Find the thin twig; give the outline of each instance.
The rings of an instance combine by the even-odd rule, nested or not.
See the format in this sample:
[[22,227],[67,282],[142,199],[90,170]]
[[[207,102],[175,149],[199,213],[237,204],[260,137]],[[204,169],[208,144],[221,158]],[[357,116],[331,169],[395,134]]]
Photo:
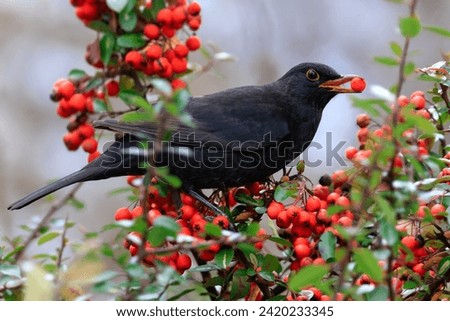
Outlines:
[[21,259],[26,249],[28,248],[32,241],[38,237],[42,228],[46,226],[50,219],[54,216],[57,211],[61,208],[71,199],[72,199],[83,183],[79,181],[72,189],[72,190],[57,202],[53,204],[47,213],[37,226],[33,230],[29,236],[23,244],[23,248],[15,254],[14,258],[17,261]]
[[61,245],[57,252],[58,252],[58,255],[56,265],[59,270],[61,267],[63,254],[66,244],[66,236],[67,230],[68,216],[66,216],[66,219],[65,219],[63,231],[61,237]]

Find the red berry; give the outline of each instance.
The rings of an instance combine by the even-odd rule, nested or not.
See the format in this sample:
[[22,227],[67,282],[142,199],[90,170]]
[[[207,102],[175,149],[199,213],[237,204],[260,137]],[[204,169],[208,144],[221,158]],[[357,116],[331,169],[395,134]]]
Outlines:
[[149,225],[153,225],[154,220],[162,215],[160,211],[156,209],[152,209],[148,211],[146,218]]
[[267,213],[270,219],[275,220],[278,216],[281,211],[284,210],[284,205],[275,201],[272,201],[269,205],[267,209]]
[[291,224],[291,220],[292,222],[291,216],[289,216],[287,211],[281,211],[277,217],[276,220],[276,225],[281,228],[288,228]]
[[189,28],[194,31],[198,30],[201,24],[201,20],[200,16],[197,16],[197,17],[189,19],[188,24]]
[[429,112],[425,109],[420,109],[416,111],[416,115],[420,116],[428,120],[432,117],[431,116]]
[[318,211],[321,207],[321,203],[319,198],[315,196],[310,196],[312,197],[309,197],[306,203],[306,207],[305,207],[308,212],[313,212]]
[[437,219],[443,219],[445,218],[446,208],[441,204],[436,204],[431,207],[431,214]]
[[95,130],[93,126],[89,124],[81,124],[78,128],[77,130],[80,136],[85,139],[93,136],[95,132]]
[[358,149],[356,149],[356,148],[352,146],[353,147],[349,147],[345,150],[345,154],[347,159],[352,160],[358,151]]
[[350,204],[350,202],[348,198],[344,196],[340,196],[335,202],[335,205],[341,206],[345,208],[348,208]]
[[94,151],[94,152],[89,154],[88,157],[87,161],[88,161],[89,164],[91,162],[100,156],[101,155],[99,151]]
[[76,93],[78,94],[75,94],[69,99],[68,104],[71,109],[78,111],[84,111],[86,106],[86,99],[84,95],[82,94]]
[[163,53],[161,46],[155,44],[151,44],[153,45],[148,46],[146,52],[146,56],[150,59],[154,59],[152,60],[159,59],[162,55],[162,51]]
[[201,46],[201,42],[199,37],[195,36],[190,36],[186,41],[186,45],[190,51],[194,51],[200,48]]
[[186,83],[183,80],[179,79],[173,79],[171,83],[173,89],[175,90],[179,89],[183,89],[187,87]]
[[423,91],[417,90],[419,91],[414,91],[410,96],[411,101],[412,99],[412,98],[416,96],[420,96],[424,97],[424,95],[425,95]]
[[73,83],[67,80],[63,80],[59,85],[58,83],[58,93],[65,99],[70,99],[74,94],[76,89]]
[[363,128],[369,126],[371,121],[370,117],[366,114],[359,114],[357,117],[357,125],[361,128]]
[[200,13],[201,9],[201,7],[199,3],[197,2],[193,2],[189,4],[187,8],[187,13],[190,15],[198,15]]
[[311,254],[311,250],[309,246],[304,244],[299,244],[294,247],[294,251],[297,257],[297,258],[301,259],[302,258],[307,257]]
[[139,217],[143,215],[143,208],[141,206],[136,206],[131,212],[132,219],[133,218]]
[[344,170],[336,170],[331,176],[332,181],[334,185],[334,187],[339,187],[346,182],[347,182],[348,178],[348,177]]
[[65,118],[66,118],[72,115],[75,112],[69,106],[68,101],[64,99],[61,99],[58,104],[57,111],[57,113],[60,117]]
[[363,144],[368,140],[369,134],[369,129],[366,127],[362,128],[360,128],[357,133],[358,141],[362,144]]
[[96,151],[98,146],[96,139],[92,138],[87,138],[89,139],[85,139],[81,145],[84,151],[85,151],[88,153],[92,153]]
[[105,86],[107,91],[108,95],[113,97],[118,95],[119,91],[120,91],[120,87],[118,82],[114,80],[111,80],[107,82]]
[[186,71],[187,69],[187,60],[184,58],[174,58],[171,62],[172,67],[174,72],[177,73],[181,73]]
[[194,206],[196,203],[196,199],[190,195],[188,194],[183,194],[185,193],[181,194],[181,202],[186,205],[189,205]]
[[195,208],[193,206],[189,205],[183,205],[180,210],[182,214],[182,219],[186,221],[189,221],[196,212]]
[[157,25],[153,24],[147,24],[144,28],[143,32],[145,36],[151,40],[158,39],[160,35],[160,29]]
[[69,150],[73,151],[78,149],[81,143],[81,139],[78,133],[76,132],[68,132],[70,133],[66,133],[63,137],[63,140],[65,144],[68,149]]
[[345,216],[338,219],[337,224],[341,225],[345,227],[349,227],[352,226],[352,219],[349,218]]
[[175,46],[174,51],[177,57],[184,58],[188,55],[189,51],[189,50],[186,45],[180,43]]
[[[185,10],[184,8],[180,6],[181,7],[177,7],[172,11],[172,15],[173,25],[181,26],[185,21],[187,17],[186,14]],[[179,29],[178,27],[177,29]]]
[[397,100],[397,103],[400,107],[404,107],[409,104],[409,100],[408,97],[407,97],[403,95],[400,96],[399,96]]
[[359,77],[356,77],[351,80],[351,84],[350,84],[353,91],[357,92],[361,92],[365,89],[366,85],[366,83],[364,79]]
[[227,229],[229,226],[229,221],[227,217],[222,215],[218,215],[220,216],[215,217],[212,223],[219,226],[224,229]]
[[158,13],[156,18],[157,22],[158,22],[164,25],[170,25],[172,21],[173,15],[171,10],[167,8],[162,8]]
[[132,66],[136,69],[140,69],[143,65],[144,63],[144,59],[141,54],[137,51],[133,51],[135,50],[128,52],[125,57],[125,61],[126,63],[131,65]]
[[414,236],[409,235],[402,238],[401,243],[407,247],[411,250],[418,248],[418,242]]
[[425,100],[424,96],[418,95],[414,96],[413,96],[410,101],[415,107],[417,109],[422,109],[424,108],[426,104],[426,100]]
[[167,38],[171,38],[175,35],[176,31],[173,27],[168,25],[164,25],[161,30],[163,35],[167,37]]
[[176,262],[176,266],[178,270],[184,271],[190,268],[192,264],[192,262],[190,256],[186,254],[181,254],[177,257]]
[[125,207],[124,207],[117,209],[115,213],[114,218],[116,221],[125,220],[131,220],[132,218],[132,217],[131,213],[129,209]]

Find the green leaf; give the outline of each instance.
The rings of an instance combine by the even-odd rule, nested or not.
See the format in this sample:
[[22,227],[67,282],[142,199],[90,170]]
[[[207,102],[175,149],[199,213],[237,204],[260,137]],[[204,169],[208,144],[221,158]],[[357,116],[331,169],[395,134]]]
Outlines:
[[222,234],[222,229],[217,225],[211,223],[207,223],[205,226],[205,231],[208,235],[216,237],[220,237]]
[[119,94],[119,98],[121,99],[128,105],[136,106],[136,107],[145,109],[148,112],[152,112],[153,114],[153,106],[143,97],[135,92],[131,90],[121,90]]
[[60,236],[60,233],[58,232],[49,232],[49,233],[42,235],[38,240],[38,245],[41,245],[54,239]]
[[237,248],[241,250],[244,254],[244,255],[248,256],[251,254],[257,253],[258,251],[254,246],[253,244],[245,243],[239,243],[238,245],[237,243]]
[[98,20],[97,20],[90,22],[88,25],[88,27],[99,32],[105,32],[103,33],[110,32],[111,32],[111,30],[109,26],[105,23]]
[[147,42],[140,33],[137,33],[133,34],[127,34],[120,36],[116,39],[118,47],[127,48],[137,49],[143,47]]
[[335,260],[336,240],[336,238],[333,233],[329,232],[324,233],[320,238],[320,241],[318,245],[319,251],[323,259],[328,262],[331,262]]
[[399,236],[397,231],[394,225],[389,223],[385,220],[381,220],[380,225],[380,233],[382,237],[387,243],[390,246],[396,245],[399,240]]
[[175,175],[170,174],[170,171],[168,167],[157,167],[159,168],[155,168],[155,170],[159,178],[160,178],[171,186],[177,189],[181,187],[182,183],[182,181]]
[[375,58],[374,56],[374,61],[375,61],[381,64],[389,66],[398,66],[399,64],[399,63],[398,59],[386,56],[376,56]]
[[354,254],[353,256],[356,263],[359,271],[366,274],[373,280],[376,282],[382,281],[382,268],[378,265],[378,261],[370,250],[365,248],[359,248],[354,250]]
[[175,237],[179,231],[180,229],[180,225],[171,218],[167,216],[159,216],[154,220],[153,225],[155,227],[160,227],[165,229],[170,235]]
[[21,271],[19,267],[20,266],[15,265],[5,264],[0,264],[0,275],[9,276],[19,278],[21,277]]
[[392,51],[396,56],[401,57],[402,55],[402,51],[403,51],[401,47],[398,43],[394,42],[391,42],[390,45]]
[[120,26],[124,31],[129,32],[133,31],[135,28],[137,24],[137,20],[138,20],[136,13],[133,11],[128,12],[124,10],[120,12],[119,17],[119,22]]
[[234,254],[234,250],[231,248],[227,248],[220,250],[216,255],[215,257],[215,261],[216,265],[223,269],[226,269],[230,264],[233,258]]
[[409,75],[413,73],[416,69],[416,66],[414,62],[406,62],[405,66],[404,67],[404,73],[405,75]]
[[147,238],[151,245],[156,247],[162,245],[168,237],[175,238],[177,234],[181,227],[171,218],[166,216],[161,216],[156,218],[153,224],[153,226],[148,233]]
[[96,113],[107,112],[109,108],[108,107],[108,106],[104,100],[96,98],[93,101],[94,110]]
[[153,18],[156,18],[157,13],[162,9],[165,8],[165,1],[163,0],[153,0],[152,3],[152,5],[150,11]]
[[72,206],[74,209],[79,210],[83,209],[85,207],[84,203],[79,200],[75,198],[71,198],[68,202],[68,204]]
[[202,265],[190,268],[189,271],[192,272],[208,272],[218,270],[221,268],[215,264],[204,264],[206,265]]
[[164,79],[158,78],[154,78],[156,79],[152,79],[150,82],[155,89],[161,92],[161,93],[167,97],[171,97],[173,92],[170,82]]
[[232,282],[231,284],[230,299],[235,300],[245,297],[249,292],[250,288],[250,282],[248,282],[247,277],[248,276],[241,276],[236,273],[233,276]]
[[262,271],[275,272],[280,273],[282,269],[282,267],[277,257],[274,256],[270,254],[268,254],[264,257],[263,262],[263,263],[261,267]]
[[422,131],[423,134],[428,135],[432,135],[436,133],[436,129],[432,123],[428,120],[412,112],[407,112],[402,116],[404,116],[407,124],[411,126],[411,128],[417,128]]
[[100,51],[101,59],[105,65],[109,65],[110,59],[114,50],[115,42],[115,38],[113,34],[108,32],[104,34],[100,40]]
[[278,202],[282,202],[289,198],[297,195],[298,193],[298,187],[297,183],[293,182],[284,182],[277,186],[274,193],[274,199]]
[[260,229],[260,225],[256,222],[252,222],[252,223],[248,225],[246,231],[246,235],[251,236],[256,236]]
[[73,69],[69,72],[68,77],[68,79],[71,81],[77,81],[81,79],[87,75],[85,71],[80,69]]
[[422,27],[419,19],[415,17],[405,17],[400,20],[400,24],[399,25],[402,36],[405,37],[412,38],[416,36],[420,33]]
[[449,37],[450,39],[450,30],[437,26],[429,25],[427,25],[423,28],[429,31],[445,37]]
[[293,291],[297,292],[301,290],[307,286],[313,286],[318,284],[322,282],[322,278],[328,273],[330,267],[323,265],[310,265],[302,268],[296,273],[290,276],[288,282],[288,287]]
[[87,92],[100,86],[103,84],[103,79],[101,78],[97,78],[95,77],[91,79],[83,90],[85,92]]
[[383,197],[378,194],[374,196],[375,204],[377,205],[378,211],[380,218],[384,218],[389,222],[394,225],[396,218],[396,214],[390,203]]
[[235,200],[240,203],[251,206],[263,206],[264,204],[264,200],[260,199],[255,199],[251,196],[242,192],[240,193],[236,193],[234,196]]
[[369,301],[385,301],[387,300],[389,296],[389,292],[387,287],[385,286],[379,286],[372,291],[366,294],[368,302]]
[[143,122],[147,121],[149,122],[154,120],[154,117],[153,117],[146,112],[141,110],[137,111],[135,111],[126,113],[122,115],[121,119],[122,121],[131,123],[136,122]]
[[450,268],[450,256],[446,256],[448,257],[444,257],[440,262],[438,268],[438,275],[443,276],[445,275]]
[[262,277],[264,279],[268,281],[274,281],[275,278],[274,277],[273,273],[268,271],[261,271],[257,273],[259,274],[258,275]]
[[289,241],[285,239],[277,237],[270,237],[269,240],[275,243],[279,244],[283,246],[290,247],[292,246],[292,243]]
[[109,9],[118,13],[122,11],[125,7],[126,8],[128,0],[107,0],[106,3]]

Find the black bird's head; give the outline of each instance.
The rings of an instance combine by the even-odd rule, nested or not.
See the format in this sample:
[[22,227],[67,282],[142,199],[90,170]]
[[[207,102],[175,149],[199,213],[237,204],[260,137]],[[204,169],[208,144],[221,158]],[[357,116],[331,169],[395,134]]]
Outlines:
[[303,63],[294,67],[285,74],[280,80],[282,83],[286,84],[288,93],[305,104],[321,111],[325,108],[326,104],[335,96],[339,93],[357,93],[359,92],[343,85],[350,83],[352,79],[358,77],[353,75],[345,76],[341,75],[332,68],[324,64],[316,63]]

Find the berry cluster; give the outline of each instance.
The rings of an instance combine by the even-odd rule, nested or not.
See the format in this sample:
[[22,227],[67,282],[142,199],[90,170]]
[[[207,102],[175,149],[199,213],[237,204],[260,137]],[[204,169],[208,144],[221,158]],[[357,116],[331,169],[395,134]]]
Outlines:
[[[205,227],[208,221],[224,230],[228,229],[230,224],[227,217],[221,215],[215,216],[206,209],[192,197],[186,194],[181,194],[181,207],[178,212],[171,194],[161,196],[159,191],[154,185],[150,185],[148,193],[146,208],[149,208],[145,214],[142,206],[136,206],[131,210],[127,208],[119,208],[114,215],[116,221],[127,220],[133,220],[139,218],[144,218],[149,228],[153,226],[155,220],[162,215],[166,215],[175,219],[180,228],[179,234],[184,240],[188,240],[193,246],[198,245],[201,247],[196,252],[199,259],[205,262],[213,260],[222,247],[221,243],[207,243],[213,239],[205,234]],[[190,267],[191,263],[189,256],[178,251],[172,251],[170,255],[157,255],[151,254],[143,256],[143,262],[149,266],[153,266],[155,259],[164,262],[171,266],[181,274]],[[137,255],[139,244],[143,241],[142,235],[136,232],[131,232],[125,241],[124,245],[129,251],[132,256]],[[129,176],[128,181],[131,186],[138,188],[140,187],[135,183],[140,180],[134,176]],[[146,252],[153,249],[150,243],[146,240],[145,247]],[[170,253],[170,247],[174,245],[176,241],[165,243]],[[258,248],[262,248],[262,242],[254,244]],[[258,235],[266,233],[262,229]],[[139,239],[133,243],[132,239]],[[202,244],[209,244],[206,246],[201,246]],[[156,183],[155,179],[152,183]]]
[[[90,26],[95,26],[94,22],[104,27],[95,30],[105,34],[87,47],[86,58],[88,63],[103,70],[92,76],[78,70],[74,75],[70,74],[68,79],[59,79],[54,85],[51,98],[58,103],[57,113],[60,117],[69,119],[68,132],[62,139],[69,150],[74,151],[80,147],[89,154],[88,162],[99,156],[98,143],[94,136],[94,129],[91,124],[102,112],[114,112],[109,98],[119,97],[122,90],[131,91],[141,96],[153,88],[149,81],[153,78],[165,78],[171,83],[173,90],[186,88],[186,84],[180,77],[189,72],[188,67],[188,52],[198,50],[201,45],[200,38],[195,35],[201,24],[201,6],[196,2],[189,3],[185,0],[167,1],[165,7],[154,9],[152,1],[139,1],[132,7],[128,4],[121,10],[136,18],[135,26],[129,29],[117,21],[116,8],[104,0],[71,0],[78,18]],[[127,43],[120,45],[119,37],[133,37],[133,45]],[[104,38],[116,45],[107,47],[102,43]]]

